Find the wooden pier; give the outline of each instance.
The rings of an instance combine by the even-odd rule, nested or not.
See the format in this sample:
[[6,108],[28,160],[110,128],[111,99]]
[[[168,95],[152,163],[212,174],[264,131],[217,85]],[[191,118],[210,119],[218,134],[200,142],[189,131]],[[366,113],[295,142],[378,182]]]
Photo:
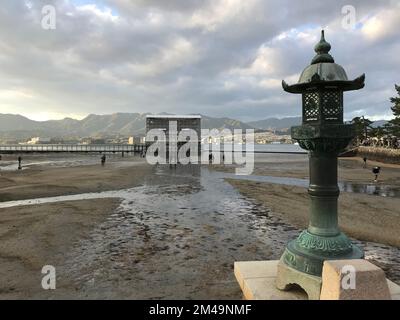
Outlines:
[[145,144],[135,144],[131,145],[127,144],[87,144],[89,145],[81,144],[29,144],[17,144],[13,145],[0,145],[0,153],[40,153],[42,152],[47,153],[52,152],[56,153],[67,152],[92,153],[94,152],[99,153],[141,153],[145,148]]
[[[135,144],[131,145],[127,144],[59,144],[13,144],[11,145],[0,145],[0,153],[6,154],[19,153],[68,153],[70,152],[87,153],[141,153],[146,150],[146,144]],[[291,154],[293,155],[308,154],[304,151],[260,151],[256,150],[251,152],[255,154]],[[247,151],[231,150],[234,152],[240,152],[244,153]],[[207,152],[212,152],[211,147]],[[201,151],[205,153],[205,150]],[[222,148],[221,152],[223,152]]]

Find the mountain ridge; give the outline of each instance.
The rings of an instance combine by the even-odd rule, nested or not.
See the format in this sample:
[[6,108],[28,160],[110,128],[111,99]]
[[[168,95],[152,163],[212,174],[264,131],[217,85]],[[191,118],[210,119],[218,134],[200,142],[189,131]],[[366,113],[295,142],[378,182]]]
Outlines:
[[[151,113],[114,113],[102,115],[91,114],[80,120],[69,118],[58,120],[36,121],[17,114],[0,114],[0,138],[5,139],[27,139],[35,136],[64,138],[89,137],[100,137],[121,135],[125,136],[145,134],[145,117]],[[202,114],[202,128],[232,129],[252,129],[252,127],[243,122],[234,119],[226,118],[214,118]]]
[[[152,113],[118,113],[100,115],[94,114],[90,114],[80,120],[67,117],[63,119],[59,120],[35,121],[18,114],[0,114],[0,139],[28,139],[35,136],[65,138],[119,136],[141,135],[145,133],[145,122],[146,116]],[[284,131],[295,125],[301,124],[301,117],[272,118],[268,118],[256,121],[245,122],[227,117],[211,117],[206,115],[202,115],[202,128],[231,129],[229,130],[239,129],[272,130],[277,130]],[[383,119],[375,122],[381,124],[385,122]]]

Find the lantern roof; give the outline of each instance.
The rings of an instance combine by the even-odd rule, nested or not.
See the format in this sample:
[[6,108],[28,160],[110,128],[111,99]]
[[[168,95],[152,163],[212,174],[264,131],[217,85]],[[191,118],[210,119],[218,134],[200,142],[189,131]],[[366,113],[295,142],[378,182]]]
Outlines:
[[330,63],[334,63],[334,59],[333,58],[329,53],[331,47],[330,43],[326,42],[324,32],[322,29],[321,34],[321,38],[319,42],[315,45],[314,50],[317,54],[312,60],[311,64],[321,63],[323,62]]
[[314,48],[316,54],[312,60],[310,65],[305,68],[302,73],[297,84],[289,85],[283,80],[282,82],[282,86],[285,91],[292,93],[303,93],[309,91],[321,89],[327,89],[343,91],[357,90],[364,87],[365,74],[353,80],[349,80],[343,67],[335,63],[334,58],[329,53],[331,46],[325,39],[324,30],[321,30],[321,38]]

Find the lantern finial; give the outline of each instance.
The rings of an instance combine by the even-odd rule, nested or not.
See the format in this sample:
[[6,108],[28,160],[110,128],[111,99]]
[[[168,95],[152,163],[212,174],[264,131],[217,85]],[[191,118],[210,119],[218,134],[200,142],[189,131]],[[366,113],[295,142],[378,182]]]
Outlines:
[[319,42],[315,45],[314,49],[317,54],[313,59],[311,63],[311,64],[324,63],[334,63],[334,59],[333,58],[329,53],[331,46],[325,39],[324,32],[322,29],[321,34],[321,38]]

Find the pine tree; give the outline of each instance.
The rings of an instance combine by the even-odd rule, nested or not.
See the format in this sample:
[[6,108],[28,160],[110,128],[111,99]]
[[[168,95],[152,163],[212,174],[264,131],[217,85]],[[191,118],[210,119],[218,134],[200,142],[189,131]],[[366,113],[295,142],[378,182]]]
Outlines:
[[379,126],[380,127],[375,127],[371,128],[371,132],[370,130],[369,135],[371,137],[375,137],[380,138],[387,134],[385,127]]
[[391,109],[395,118],[389,121],[387,127],[389,134],[393,135],[397,137],[400,137],[400,86],[396,85],[395,84],[395,88],[399,97],[394,97],[390,98],[390,102],[394,105],[391,108]]
[[366,130],[367,132],[367,136],[369,136],[369,134],[372,128],[371,129],[371,125],[373,122],[366,118],[362,117],[356,117],[352,119],[352,122],[354,126],[356,134],[356,138],[361,142],[362,141],[366,138]]

